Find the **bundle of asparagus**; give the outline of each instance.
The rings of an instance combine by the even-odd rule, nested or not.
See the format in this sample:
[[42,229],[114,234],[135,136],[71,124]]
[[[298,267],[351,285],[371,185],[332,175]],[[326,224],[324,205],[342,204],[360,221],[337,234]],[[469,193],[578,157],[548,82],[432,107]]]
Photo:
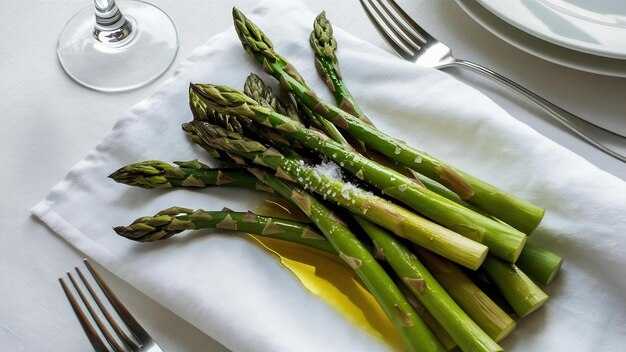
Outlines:
[[109,176],[119,183],[146,188],[172,188],[220,186],[239,187],[275,193],[285,198],[310,219],[310,224],[245,212],[196,210],[174,207],[114,229],[120,235],[136,241],[146,242],[166,239],[184,230],[215,228],[272,237],[321,250],[338,256],[353,270],[376,299],[411,351],[439,351],[459,348],[464,351],[502,351],[497,343],[515,329],[516,321],[540,307],[549,297],[535,284],[547,285],[553,280],[563,260],[555,254],[526,242],[527,236],[539,223],[544,213],[542,209],[482,181],[377,130],[349,92],[340,73],[336,53],[337,44],[324,12],[316,18],[310,40],[315,53],[315,64],[336,99],[337,107],[319,98],[290,63],[276,52],[268,37],[238,10],[233,8],[235,28],[245,50],[260,63],[265,71],[277,79],[287,100],[280,100],[258,76],[251,74],[244,86],[245,93],[225,86],[192,83],[188,94],[193,120],[182,126],[188,137],[215,157],[233,165],[227,168],[210,168],[198,161],[178,162],[176,166],[160,161],[147,161],[124,166]]

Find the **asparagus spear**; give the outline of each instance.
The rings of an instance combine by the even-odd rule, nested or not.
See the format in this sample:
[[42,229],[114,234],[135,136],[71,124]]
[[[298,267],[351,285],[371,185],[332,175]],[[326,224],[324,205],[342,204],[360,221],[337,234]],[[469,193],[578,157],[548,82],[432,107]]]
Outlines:
[[476,241],[482,242],[489,247],[490,253],[511,262],[515,262],[525,243],[526,235],[504,224],[472,211],[415,183],[404,175],[382,166],[355,152],[348,150],[341,145],[320,135],[298,123],[294,123],[288,118],[258,104],[240,92],[224,86],[192,84],[192,90],[209,108],[224,114],[234,115],[246,111],[244,117],[266,126],[274,128],[297,140],[306,147],[324,154],[357,177],[380,189],[386,194],[401,201],[432,220]]
[[512,332],[516,325],[515,321],[495,303],[456,266],[451,262],[422,249],[416,247],[415,252],[440,285],[441,284],[455,301],[467,314],[479,326],[492,338],[496,341],[500,341],[505,337]]
[[[257,142],[228,131],[220,127],[197,121],[193,121],[182,126],[185,131],[198,138],[211,147],[239,155],[260,165],[269,167],[275,171],[276,175],[305,187],[325,198],[329,199],[350,210],[369,219],[390,230],[399,236],[404,237],[449,259],[469,268],[477,269],[483,261],[487,251],[485,246],[464,237],[454,232],[421,217],[403,208],[381,198],[338,180],[332,180],[325,176],[317,173],[302,162],[285,157],[273,148],[268,148]],[[249,109],[247,105],[241,105],[242,110]]]
[[112,173],[109,177],[117,182],[144,188],[169,188],[183,186],[194,187],[221,186],[250,188],[270,192],[273,190],[260,182],[254,177],[244,172],[240,169],[230,168],[212,169],[196,160],[184,162],[174,162],[179,166],[177,167],[162,161],[154,160],[150,160],[137,163],[130,164],[119,169]]
[[[393,275],[393,279],[396,284],[405,297],[415,310],[430,328],[430,329],[440,342],[446,351],[451,351],[458,347],[456,343],[434,317],[420,302],[411,291],[406,284],[395,275]],[[390,272],[392,269],[388,269]]]
[[475,271],[463,270],[466,274],[472,281],[475,285],[479,287],[481,291],[485,294],[512,319],[517,321],[519,318],[515,312],[515,311],[507,301],[499,290],[486,276],[482,271]]
[[485,261],[483,267],[490,281],[494,283],[519,317],[522,318],[531,313],[540,307],[547,301],[548,297],[531,279],[514,264],[504,262],[496,258],[488,257]]
[[257,215],[251,212],[215,211],[195,210],[179,207],[172,207],[158,213],[154,216],[141,217],[128,226],[120,226],[113,228],[118,235],[140,242],[148,242],[166,239],[185,230],[189,230],[215,228],[255,234],[287,241],[304,245],[332,254],[337,254],[330,243],[314,228],[306,224],[299,222]]
[[530,233],[539,223],[544,214],[544,210],[480,180],[402,142],[381,132],[350,114],[320,99],[306,84],[304,80],[294,67],[274,50],[272,43],[260,29],[235,8],[233,8],[233,17],[236,30],[245,50],[260,63],[265,71],[278,79],[282,88],[291,92],[304,104],[350,134],[391,159],[420,173],[444,185],[459,195],[462,199],[474,204],[523,232]]
[[563,262],[563,258],[554,253],[527,242],[516,264],[522,271],[536,281],[545,286],[549,285],[557,275]]
[[[341,77],[335,53],[337,44],[333,34],[332,26],[325,16],[325,12],[321,12],[317,17],[314,23],[312,32],[310,36],[310,42],[315,54],[315,66],[334,96],[339,108],[358,117],[367,124],[373,125],[371,121],[367,118],[358,105],[356,105],[350,93],[345,86]],[[360,141],[361,153],[381,164],[402,173],[406,176],[414,178],[416,182],[422,183],[414,177],[410,171],[399,165],[395,165],[388,159],[376,152],[367,150],[364,143]]]
[[372,122],[364,113],[347,88],[344,82],[340,71],[336,54],[337,46],[336,38],[334,38],[332,26],[326,17],[325,12],[321,12],[316,18],[313,25],[313,30],[310,36],[310,42],[315,54],[315,65],[318,72],[325,82],[332,93],[340,109],[352,115],[357,117],[366,123],[373,126]]
[[417,258],[409,252],[405,246],[394,240],[389,233],[365,219],[356,216],[357,221],[379,250],[393,269],[414,294],[415,296],[445,329],[463,351],[503,351],[500,347],[460,308]]

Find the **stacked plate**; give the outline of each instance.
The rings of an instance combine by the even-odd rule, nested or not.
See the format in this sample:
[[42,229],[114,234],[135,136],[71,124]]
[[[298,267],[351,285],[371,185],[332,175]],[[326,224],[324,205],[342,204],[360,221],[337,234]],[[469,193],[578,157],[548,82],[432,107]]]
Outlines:
[[491,0],[456,0],[462,9],[476,21],[495,35],[520,49],[552,62],[580,70],[611,76],[626,77],[626,0],[511,0],[507,1]]

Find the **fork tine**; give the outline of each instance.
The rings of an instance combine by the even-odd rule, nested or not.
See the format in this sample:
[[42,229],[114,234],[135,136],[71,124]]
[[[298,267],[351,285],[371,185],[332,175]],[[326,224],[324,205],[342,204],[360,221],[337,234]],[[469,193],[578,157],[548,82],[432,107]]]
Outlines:
[[97,283],[100,287],[111,304],[127,327],[142,344],[146,341],[151,339],[150,335],[145,331],[133,316],[126,308],[107,285],[88,260],[84,259],[84,263]]
[[379,33],[396,52],[402,57],[407,60],[412,60],[414,52],[410,50],[405,46],[396,38],[390,35],[377,17],[368,6],[374,6],[371,4],[371,0],[369,5],[365,4],[365,0],[359,0],[368,17],[376,29]]
[[396,22],[396,18],[392,21],[388,18],[389,16],[393,17],[393,14],[391,14],[385,9],[386,14],[379,8],[384,6],[381,0],[368,0],[370,5],[374,10],[378,16],[379,19],[379,23],[388,29],[388,34],[392,35],[401,42],[404,47],[408,48],[410,53],[412,54],[419,50],[419,45],[410,39],[402,29],[397,26]]
[[75,268],[84,285],[87,289],[91,295],[93,299],[119,338],[132,350],[138,350],[140,346],[136,342],[129,338],[127,334],[123,330],[111,315],[109,311],[99,298],[92,286],[88,281],[79,268]]
[[424,41],[424,43],[433,40],[434,38],[413,20],[399,5],[395,0],[387,0],[388,2],[404,20],[415,32],[421,36]]
[[108,352],[108,349],[102,340],[97,333],[95,329],[88,319],[74,295],[69,288],[63,279],[59,277],[59,281],[62,287],[64,292],[70,303],[78,319],[90,342],[96,352]]
[[122,352],[124,351],[120,345],[116,341],[100,318],[98,316],[97,312],[96,312],[72,275],[68,271],[67,275],[72,283],[76,291],[80,297],[83,303],[91,315],[92,318],[111,346],[116,352]]
[[[409,46],[417,52],[425,41],[401,20],[398,14],[381,0],[375,0],[378,5],[376,9],[380,16],[399,39],[401,39]],[[380,9],[386,13],[383,15]]]

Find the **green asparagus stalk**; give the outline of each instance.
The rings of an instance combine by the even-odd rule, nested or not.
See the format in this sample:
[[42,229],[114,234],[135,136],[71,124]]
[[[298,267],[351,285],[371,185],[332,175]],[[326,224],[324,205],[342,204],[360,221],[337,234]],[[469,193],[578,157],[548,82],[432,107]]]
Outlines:
[[367,249],[346,226],[336,220],[329,209],[308,193],[269,174],[264,169],[249,169],[258,179],[274,189],[276,193],[289,200],[307,215],[326,237],[335,249],[340,257],[355,271],[369,290],[377,299],[381,307],[392,322],[411,350],[428,351],[443,351],[443,348],[424,322],[417,314],[390,278]]
[[154,216],[141,217],[128,226],[119,226],[114,228],[115,232],[119,235],[132,240],[142,242],[148,242],[166,239],[185,230],[207,229],[212,228],[250,233],[300,244],[332,254],[337,254],[330,242],[314,228],[306,224],[299,222],[258,215],[250,212],[217,211],[195,210],[179,207],[172,207],[158,213]]
[[301,118],[309,128],[313,128],[318,130],[324,134],[324,128],[319,119],[324,119],[316,115],[307,107],[295,101],[297,105],[299,114],[300,114]]
[[313,25],[313,30],[310,36],[310,42],[315,54],[315,65],[318,72],[325,82],[332,93],[340,109],[352,115],[357,117],[366,123],[373,126],[372,122],[364,113],[347,88],[342,78],[338,63],[338,59],[336,55],[337,45],[336,39],[334,38],[332,25],[326,17],[325,12],[321,12],[316,18]]
[[404,143],[381,132],[352,115],[322,100],[307,85],[295,68],[275,51],[271,42],[262,31],[234,7],[233,16],[236,30],[245,50],[260,63],[265,71],[278,79],[282,88],[293,93],[301,102],[354,137],[398,163],[408,167],[444,185],[459,195],[460,198],[477,206],[523,232],[530,233],[538,225],[544,214],[544,210],[482,181]]
[[[397,277],[397,275],[392,275],[392,278],[409,303],[411,304],[417,313],[424,321],[442,345],[446,351],[452,351],[458,346],[454,340],[450,336],[443,327],[425,307],[419,301],[404,282]],[[392,271],[392,269],[388,269],[387,272]]]
[[[302,162],[285,157],[273,148],[268,148],[259,143],[232,132],[227,131],[220,127],[197,121],[193,121],[182,126],[186,132],[199,138],[205,143],[211,147],[233,153],[252,161],[257,164],[273,169],[279,177],[296,183],[327,199],[331,200],[357,214],[361,215],[386,228],[398,235],[471,269],[476,269],[480,266],[486,255],[487,249],[484,245],[475,242],[441,226],[436,224],[384,199],[338,180],[332,180],[327,177],[316,172]],[[245,104],[240,106],[243,111],[250,108]]]
[[356,220],[371,239],[389,264],[416,297],[444,328],[463,351],[502,351],[501,347],[488,336],[455,302],[415,256],[407,250],[405,246],[394,240],[388,232],[365,219],[357,216]]
[[540,307],[547,301],[548,297],[529,277],[514,264],[504,262],[496,258],[488,257],[485,261],[483,267],[490,281],[494,283],[519,317],[523,318]]
[[318,114],[311,110],[311,116],[315,118],[318,123],[322,128],[322,132],[334,140],[344,145],[350,146],[349,149],[354,149],[347,140],[335,126],[328,119],[322,118]]
[[482,271],[472,271],[464,270],[466,274],[472,281],[484,293],[506,313],[510,317],[514,320],[518,320],[519,318],[512,307],[506,300],[502,294],[494,284],[490,282],[486,276]]
[[550,284],[557,275],[563,262],[563,258],[554,253],[527,242],[516,264],[523,272],[542,285],[546,286]]
[[112,173],[109,177],[116,181],[116,182],[144,188],[168,188],[184,186],[191,187],[223,186],[249,188],[269,192],[273,190],[251,175],[239,169],[231,168],[212,169],[196,160],[185,162],[175,162],[179,167],[161,161],[153,160],[130,164],[119,169]]
[[426,267],[438,282],[477,325],[481,327],[490,337],[496,341],[500,341],[505,337],[512,332],[516,325],[515,321],[495,303],[457,267],[451,262],[422,249],[415,247],[416,253]]
[[[321,12],[316,18],[313,26],[314,28],[310,36],[310,42],[315,54],[315,63],[317,70],[334,96],[339,108],[359,118],[364,122],[373,126],[373,124],[367,117],[356,103],[343,82],[339,68],[336,53],[337,45],[330,22],[326,19],[325,12]],[[358,150],[364,155],[380,164],[397,171],[421,184],[422,183],[411,171],[400,165],[396,165],[387,158],[374,151],[366,150],[365,144],[361,142],[362,151]]]
[[430,219],[458,233],[488,246],[491,254],[511,262],[517,260],[526,240],[526,235],[505,224],[484,216],[464,207],[417,184],[407,177],[393,170],[386,168],[355,152],[348,150],[341,145],[297,123],[293,123],[290,119],[258,104],[240,92],[224,86],[192,84],[192,90],[209,108],[221,113],[233,115],[239,113],[245,113],[244,117],[251,119],[256,122],[275,129],[297,140],[306,147],[324,154],[357,177],[380,189],[386,194],[401,201]]

